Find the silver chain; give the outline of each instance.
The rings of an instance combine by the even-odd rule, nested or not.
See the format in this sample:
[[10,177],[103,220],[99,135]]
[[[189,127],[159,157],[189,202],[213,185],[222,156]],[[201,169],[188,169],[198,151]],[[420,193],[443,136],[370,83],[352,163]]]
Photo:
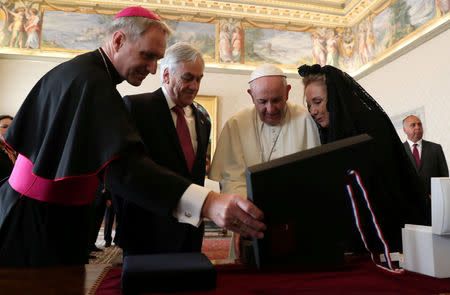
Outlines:
[[[257,122],[258,111],[255,109],[255,118],[254,122],[257,138],[259,142],[262,162],[264,162],[264,149],[261,137],[262,137],[262,130],[264,126],[264,121],[262,124],[261,133]],[[281,125],[280,130],[279,130],[274,142],[272,145],[267,161],[270,161],[272,154],[277,143],[279,137],[284,126],[284,120],[286,115],[287,109],[287,105],[286,107],[283,119],[281,121]]]

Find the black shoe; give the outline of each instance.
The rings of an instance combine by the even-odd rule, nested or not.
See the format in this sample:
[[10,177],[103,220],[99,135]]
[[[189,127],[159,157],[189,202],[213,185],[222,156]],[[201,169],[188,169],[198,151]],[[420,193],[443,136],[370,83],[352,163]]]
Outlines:
[[110,247],[111,245],[111,241],[107,241],[106,243],[105,241],[105,247]]
[[102,252],[103,250],[99,248],[94,245],[94,246],[90,248],[90,251],[93,252]]

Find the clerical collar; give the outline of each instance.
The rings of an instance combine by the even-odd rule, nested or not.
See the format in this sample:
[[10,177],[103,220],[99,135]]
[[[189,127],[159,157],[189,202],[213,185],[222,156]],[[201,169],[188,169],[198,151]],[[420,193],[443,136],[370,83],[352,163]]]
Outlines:
[[112,81],[115,85],[119,84],[124,81],[124,80],[120,75],[110,60],[108,56],[105,52],[101,47],[99,47],[98,52],[102,61],[103,66],[104,64],[105,69],[108,73],[109,74]]

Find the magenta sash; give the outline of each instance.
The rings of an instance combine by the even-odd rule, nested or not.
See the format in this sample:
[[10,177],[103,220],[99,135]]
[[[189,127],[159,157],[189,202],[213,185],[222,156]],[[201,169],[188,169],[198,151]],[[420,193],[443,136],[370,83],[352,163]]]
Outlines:
[[13,189],[25,196],[41,201],[46,202],[72,206],[88,204],[94,199],[95,194],[99,180],[96,174],[70,177],[57,180],[47,179],[36,175],[32,173],[33,163],[23,155],[19,154],[9,180],[9,183]]

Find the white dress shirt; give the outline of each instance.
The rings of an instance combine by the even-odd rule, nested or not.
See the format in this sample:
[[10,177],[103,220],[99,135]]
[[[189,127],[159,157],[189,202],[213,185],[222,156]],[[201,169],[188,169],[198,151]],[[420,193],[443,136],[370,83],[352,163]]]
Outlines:
[[419,157],[421,160],[422,154],[422,139],[418,140],[420,141],[415,142],[415,143],[408,139],[407,140],[407,141],[410,147],[412,154],[413,152],[413,147],[414,149],[413,145],[416,144],[417,144],[417,148],[419,153]]
[[[189,130],[191,140],[194,151],[195,155],[196,153],[198,144],[196,131],[195,124],[195,117],[192,109],[191,106],[187,106],[183,108],[184,112],[184,116]],[[175,102],[172,99],[167,92],[163,86],[162,88],[163,92],[169,107],[175,127],[176,128],[177,115],[175,111],[171,109],[176,106]]]
[[[201,210],[208,194],[211,190],[195,184],[191,184],[183,194],[176,209],[174,210],[173,215],[179,222],[188,223],[195,226],[199,226],[202,221],[201,216]],[[194,150],[195,153],[197,149],[197,136],[195,128],[195,118],[191,106],[184,107],[185,116],[189,130]],[[176,127],[177,114],[171,110],[175,105],[172,99],[163,86],[162,90],[171,111],[171,112],[175,127]]]

